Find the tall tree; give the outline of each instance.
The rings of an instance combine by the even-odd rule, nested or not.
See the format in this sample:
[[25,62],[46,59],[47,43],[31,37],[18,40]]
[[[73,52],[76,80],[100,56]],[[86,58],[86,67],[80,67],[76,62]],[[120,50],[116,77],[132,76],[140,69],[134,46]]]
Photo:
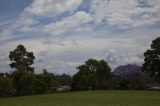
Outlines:
[[144,63],[142,67],[143,71],[144,71],[150,74],[151,76],[156,78],[156,80],[160,82],[160,37],[156,38],[156,39],[152,41],[151,48],[152,49],[147,50],[144,54]]
[[17,96],[19,96],[24,93],[26,96],[26,91],[29,90],[28,92],[32,92],[30,90],[32,89],[31,86],[33,83],[33,79],[32,81],[34,70],[35,69],[31,66],[34,62],[35,56],[34,58],[33,52],[28,52],[24,46],[22,45],[18,45],[16,49],[10,52],[9,59],[10,57],[11,64],[10,62],[10,67],[15,69],[15,70],[12,74],[12,75],[14,82],[14,86],[17,92]]
[[81,65],[78,68],[77,66],[78,72],[79,73],[77,73],[73,76],[72,83],[73,90],[81,90],[98,89],[106,89],[108,86],[108,81],[111,77],[111,70],[107,63],[103,60],[97,61],[99,60],[94,59],[90,59],[86,61],[85,64]]

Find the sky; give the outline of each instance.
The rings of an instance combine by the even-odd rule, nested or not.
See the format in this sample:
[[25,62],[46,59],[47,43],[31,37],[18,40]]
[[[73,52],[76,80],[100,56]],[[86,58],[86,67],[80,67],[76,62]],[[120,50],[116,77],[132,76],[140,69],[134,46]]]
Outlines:
[[44,68],[51,72],[58,74],[66,73],[72,75],[77,72],[76,67],[81,64],[83,64],[86,60],[90,58],[99,59],[103,59],[107,61],[112,70],[116,67],[120,65],[130,64],[134,64],[141,65],[144,59],[143,54],[146,50],[150,48],[150,45],[153,39],[160,37],[160,0],[0,0],[0,72],[9,72],[14,70],[9,67],[10,62],[8,56],[10,51],[14,50],[18,44],[22,44],[26,47],[28,51],[33,51],[36,58],[33,66],[35,67],[35,72],[40,73]]

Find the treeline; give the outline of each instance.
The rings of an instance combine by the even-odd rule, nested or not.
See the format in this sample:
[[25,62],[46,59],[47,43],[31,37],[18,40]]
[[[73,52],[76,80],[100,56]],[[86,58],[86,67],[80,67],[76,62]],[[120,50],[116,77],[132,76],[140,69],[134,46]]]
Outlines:
[[61,85],[70,85],[71,83],[71,76],[66,74],[59,75],[55,75],[52,73],[46,72],[48,71],[44,69],[41,74],[15,74],[14,72],[12,73],[0,73],[0,97],[6,97],[21,96],[28,95],[41,94],[52,93],[56,92],[56,88]]
[[[44,69],[42,73],[38,74],[34,73],[34,69],[32,66],[34,62],[35,57],[33,53],[34,52],[28,52],[24,46],[22,45],[18,45],[16,49],[10,52],[9,56],[11,63],[10,62],[9,66],[15,70],[9,73],[0,73],[0,96],[3,97],[21,96],[26,95],[43,94],[56,92],[58,87],[62,85],[66,85],[71,86],[72,90],[73,91],[90,90],[94,90],[117,89],[142,89],[140,90],[146,89],[146,87],[150,84],[154,82],[160,82],[160,37],[152,41],[151,48],[144,53],[144,64],[137,70],[141,70],[140,71],[133,71],[138,69],[135,66],[129,65],[122,67],[118,67],[113,71],[112,72],[110,67],[107,63],[107,62],[103,60],[89,59],[83,64],[77,67],[78,72],[74,75],[72,76],[65,74],[59,75],[55,75],[51,73]],[[132,71],[127,71],[130,70]]]

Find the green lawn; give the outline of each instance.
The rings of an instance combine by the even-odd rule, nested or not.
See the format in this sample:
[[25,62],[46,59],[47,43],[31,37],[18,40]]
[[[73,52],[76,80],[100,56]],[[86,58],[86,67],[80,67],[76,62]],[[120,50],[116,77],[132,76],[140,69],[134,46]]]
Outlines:
[[23,97],[10,98],[0,99],[0,106],[160,106],[160,92],[156,91],[87,91],[85,92],[79,92],[63,93],[59,93],[44,95],[29,96]]

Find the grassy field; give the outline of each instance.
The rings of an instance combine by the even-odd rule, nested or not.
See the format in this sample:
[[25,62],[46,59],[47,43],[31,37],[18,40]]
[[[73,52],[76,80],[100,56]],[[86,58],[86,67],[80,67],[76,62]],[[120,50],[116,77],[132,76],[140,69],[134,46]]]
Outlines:
[[160,106],[160,92],[156,91],[87,91],[85,92],[78,92],[64,93],[60,93],[44,95],[29,96],[23,97],[10,98],[0,99],[0,106]]

